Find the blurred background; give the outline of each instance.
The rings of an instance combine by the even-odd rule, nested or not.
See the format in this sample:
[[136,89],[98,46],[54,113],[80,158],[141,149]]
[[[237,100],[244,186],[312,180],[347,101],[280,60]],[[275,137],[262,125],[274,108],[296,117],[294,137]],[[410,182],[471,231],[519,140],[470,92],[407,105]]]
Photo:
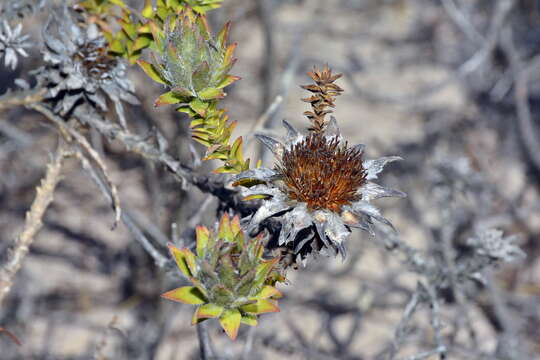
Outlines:
[[[398,229],[400,242],[438,262],[467,255],[465,243],[480,228],[498,228],[506,235],[519,235],[517,243],[528,256],[523,260],[485,270],[486,282],[456,279],[441,292],[435,310],[433,302],[411,299],[427,293],[421,286],[437,282],[427,270],[411,269],[411,258],[396,242],[377,240],[355,229],[348,242],[349,258],[322,258],[288,274],[290,284],[282,286],[281,313],[263,316],[255,332],[242,326],[238,340],[232,343],[215,323],[208,329],[221,359],[439,359],[444,351],[447,359],[540,359],[540,65],[540,2],[531,0],[224,0],[222,8],[208,13],[214,32],[230,19],[233,23],[230,41],[239,43],[232,73],[243,78],[229,88],[224,105],[238,123],[233,137],[243,135],[248,143],[246,155],[271,167],[273,159],[253,140],[253,126],[267,112],[258,131],[283,136],[282,118],[303,130],[310,124],[302,114],[309,106],[299,99],[308,95],[298,85],[311,83],[305,72],[327,64],[344,77],[336,82],[346,91],[337,99],[335,116],[348,143],[365,143],[367,158],[399,154],[405,161],[387,166],[380,182],[408,193],[408,199],[379,199],[376,204]],[[113,231],[114,212],[77,161],[68,161],[52,204],[11,291],[0,308],[0,325],[21,340],[21,347],[0,331],[0,359],[199,359],[197,331],[190,323],[193,307],[164,301],[158,295],[179,285],[179,275],[159,268],[122,223]],[[172,223],[187,238],[197,223],[212,225],[219,201],[191,186],[183,186],[164,168],[89,130],[90,143],[103,155],[113,182],[117,185],[123,210],[148,239],[162,245],[170,240]],[[4,255],[24,224],[24,219],[57,141],[57,132],[38,114],[21,107],[0,112],[0,252]],[[163,90],[134,66],[128,72],[142,105],[128,107],[126,113],[131,131],[144,136],[157,129],[169,140],[168,153],[204,174],[214,167],[199,160],[205,150],[190,140],[189,121],[171,107],[153,108],[153,101]],[[13,87],[15,78],[32,79],[28,72],[41,65],[41,31],[50,10],[46,7],[22,19],[23,29],[36,44],[13,71],[0,65],[0,94]],[[142,8],[142,1],[131,1],[133,7]]]

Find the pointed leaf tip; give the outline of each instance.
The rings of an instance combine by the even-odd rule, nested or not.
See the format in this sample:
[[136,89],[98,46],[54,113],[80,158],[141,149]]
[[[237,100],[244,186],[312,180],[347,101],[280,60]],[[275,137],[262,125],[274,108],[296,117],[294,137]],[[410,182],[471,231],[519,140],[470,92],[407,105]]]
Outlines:
[[180,302],[187,304],[196,305],[203,304],[207,301],[203,293],[197,288],[193,286],[186,286],[182,287],[166,292],[160,296],[169,300]]
[[239,310],[235,309],[228,309],[220,316],[219,321],[222,327],[225,331],[228,336],[233,340],[235,340],[237,336],[242,316]]

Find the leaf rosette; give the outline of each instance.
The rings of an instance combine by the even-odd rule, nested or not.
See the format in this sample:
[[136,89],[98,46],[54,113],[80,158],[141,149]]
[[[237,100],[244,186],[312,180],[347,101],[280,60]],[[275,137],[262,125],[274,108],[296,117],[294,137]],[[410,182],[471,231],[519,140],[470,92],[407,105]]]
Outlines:
[[196,230],[196,253],[186,248],[180,249],[172,245],[169,246],[171,253],[183,275],[191,281],[192,285],[178,288],[162,294],[163,298],[197,306],[192,318],[192,325],[216,317],[229,337],[235,340],[241,323],[252,326],[257,325],[257,316],[265,313],[278,312],[277,299],[283,295],[275,287],[275,282],[285,280],[275,268],[280,258],[263,259],[264,246],[262,237],[248,238],[241,229],[239,217],[236,216],[232,219],[226,214],[222,217],[216,232],[200,225]]

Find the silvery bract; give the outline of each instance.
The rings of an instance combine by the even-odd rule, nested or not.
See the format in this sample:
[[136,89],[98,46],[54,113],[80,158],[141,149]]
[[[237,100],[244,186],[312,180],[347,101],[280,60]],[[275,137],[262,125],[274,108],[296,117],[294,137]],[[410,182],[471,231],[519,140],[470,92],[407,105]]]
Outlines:
[[13,29],[6,20],[3,20],[0,25],[0,58],[4,57],[4,63],[6,67],[10,67],[13,71],[17,66],[19,56],[27,57],[28,55],[25,49],[32,45],[27,41],[30,35],[22,35],[22,26],[19,22]]
[[383,187],[373,182],[386,164],[402,158],[394,156],[371,160],[363,160],[364,145],[349,147],[340,134],[335,120],[333,117],[325,131],[321,133],[300,134],[284,120],[288,133],[284,143],[264,135],[257,136],[273,153],[277,160],[275,168],[260,168],[249,170],[237,176],[235,180],[240,183],[253,179],[263,183],[251,187],[245,190],[243,196],[255,198],[265,197],[261,206],[251,218],[248,231],[257,232],[261,223],[272,216],[282,224],[279,236],[279,245],[286,245],[304,260],[307,254],[330,251],[345,256],[344,242],[349,237],[351,227],[359,228],[374,234],[372,226],[373,220],[394,228],[390,223],[370,201],[383,197],[406,197],[403,192]]
[[[53,15],[45,27],[43,33],[45,47],[43,51],[44,59],[47,65],[37,70],[38,80],[49,89],[48,98],[54,100],[55,106],[54,111],[64,116],[73,111],[85,112],[96,109],[103,112],[108,111],[107,98],[113,103],[121,125],[125,127],[126,123],[122,101],[126,101],[132,104],[139,104],[137,98],[133,95],[134,87],[127,77],[125,62],[108,54],[106,41],[101,35],[98,28],[95,24],[91,24],[86,28],[79,27],[73,20],[68,10],[64,8],[64,15],[60,21],[57,16]],[[79,105],[84,105],[85,110],[77,109]]]
[[4,19],[12,19],[17,17],[21,18],[38,10],[44,7],[46,0],[3,0],[0,6],[0,17]]

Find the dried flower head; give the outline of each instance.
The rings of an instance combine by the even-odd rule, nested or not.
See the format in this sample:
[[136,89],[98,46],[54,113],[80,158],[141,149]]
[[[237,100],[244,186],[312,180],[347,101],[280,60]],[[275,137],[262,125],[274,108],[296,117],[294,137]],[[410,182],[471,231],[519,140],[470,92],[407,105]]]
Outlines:
[[276,171],[286,185],[289,199],[306,203],[308,210],[327,209],[338,213],[344,205],[349,205],[362,197],[356,191],[366,182],[366,173],[362,164],[362,149],[356,148],[348,148],[347,143],[342,144],[337,137],[328,138],[320,133],[311,133],[300,141],[292,145],[290,149],[285,149],[282,158],[276,166]]
[[249,170],[238,175],[235,179],[239,184],[255,181],[261,183],[243,191],[247,199],[264,198],[262,205],[252,217],[248,229],[252,232],[257,232],[261,223],[271,217],[278,219],[282,226],[279,236],[279,245],[292,246],[294,253],[304,259],[306,254],[328,250],[345,255],[344,241],[350,233],[350,227],[357,227],[373,234],[372,221],[375,220],[392,227],[391,223],[381,215],[379,210],[370,201],[382,197],[405,197],[403,192],[383,187],[372,182],[388,163],[402,158],[395,156],[371,160],[363,160],[364,145],[348,146],[339,133],[335,119],[331,118],[323,132],[312,132],[307,135],[301,135],[287,121],[282,122],[289,132],[284,143],[264,135],[257,136],[274,154],[277,161],[274,169],[260,168]]
[[[95,109],[104,112],[108,109],[107,99],[113,103],[120,122],[125,127],[126,123],[122,101],[126,101],[132,104],[138,104],[138,99],[133,95],[134,89],[126,74],[126,63],[108,54],[106,42],[95,24],[91,24],[86,28],[81,28],[74,22],[68,9],[64,8],[64,15],[60,21],[54,14],[45,27],[43,33],[45,47],[43,51],[44,59],[47,64],[36,71],[37,79],[49,89],[47,96],[55,105],[54,111],[64,116],[73,111],[78,111],[82,113]],[[57,32],[53,30],[53,25],[57,25]],[[78,109],[81,104],[84,110]]]
[[6,19],[21,18],[43,8],[47,0],[18,0],[16,1],[3,1],[0,5],[0,18]]
[[322,71],[315,69],[308,74],[316,84],[301,86],[314,94],[303,100],[311,104],[313,110],[304,113],[312,123],[308,135],[302,135],[287,122],[283,121],[287,134],[284,143],[270,137],[262,135],[256,135],[276,156],[276,163],[273,169],[259,168],[243,172],[235,178],[237,185],[255,185],[244,191],[247,199],[264,199],[262,205],[251,218],[248,230],[252,233],[259,231],[261,223],[270,218],[277,218],[281,224],[278,245],[287,245],[287,253],[293,252],[295,259],[304,261],[307,255],[328,251],[345,256],[344,242],[350,233],[350,227],[360,228],[373,234],[372,223],[374,219],[393,228],[391,223],[369,201],[382,197],[405,197],[403,192],[383,187],[372,182],[388,163],[402,158],[395,156],[372,160],[363,160],[364,145],[349,146],[342,137],[334,117],[327,120],[326,115],[332,111],[327,108],[334,107],[334,99],[344,90],[334,83],[342,74],[334,74],[326,65]]
[[276,267],[279,258],[264,260],[263,255],[264,248],[261,236],[254,238],[247,237],[241,229],[239,217],[231,218],[226,214],[222,217],[216,232],[200,225],[196,231],[197,243],[195,255],[188,248],[180,249],[170,245],[171,253],[175,259],[180,270],[191,282],[194,286],[185,286],[170,291],[162,295],[164,298],[198,306],[192,318],[193,324],[212,318],[218,318],[223,328],[231,338],[235,339],[241,322],[252,326],[257,324],[257,315],[280,311],[276,301],[282,295],[274,286],[277,281],[284,281]]
[[0,58],[4,56],[4,63],[6,67],[11,67],[12,71],[16,68],[18,61],[18,56],[27,57],[28,55],[25,49],[32,45],[27,41],[29,37],[28,35],[22,35],[22,25],[19,23],[12,29],[7,21],[3,20],[0,26]]

